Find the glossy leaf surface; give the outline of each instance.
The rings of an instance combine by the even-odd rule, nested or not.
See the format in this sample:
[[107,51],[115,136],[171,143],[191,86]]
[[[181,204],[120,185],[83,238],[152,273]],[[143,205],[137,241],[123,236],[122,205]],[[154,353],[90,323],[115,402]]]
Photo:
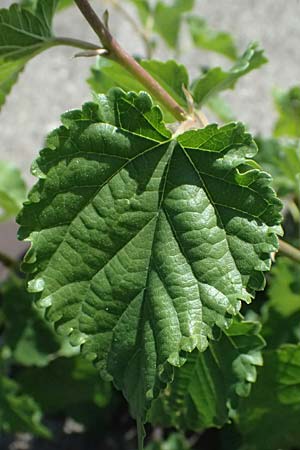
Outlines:
[[281,204],[269,187],[270,179],[268,175],[252,168],[251,157],[256,153],[256,146],[241,124],[232,123],[220,128],[215,125],[185,133],[173,139],[163,123],[161,113],[146,93],[135,94],[114,90],[108,97],[100,96],[97,104],[86,104],[81,111],[71,111],[63,116],[63,126],[49,135],[48,144],[32,168],[40,179],[29,195],[28,201],[19,217],[21,238],[31,240],[32,246],[22,267],[30,274],[29,290],[38,294],[40,305],[47,307],[47,319],[56,323],[58,331],[69,334],[73,344],[83,343],[83,352],[94,359],[103,377],[113,380],[129,401],[133,415],[144,420],[152,399],[157,396],[162,386],[171,379],[174,368],[182,365],[194,349],[205,350],[214,327],[227,328],[232,315],[238,314],[242,301],[249,302],[254,291],[264,286],[263,271],[270,270],[270,252],[276,250]]

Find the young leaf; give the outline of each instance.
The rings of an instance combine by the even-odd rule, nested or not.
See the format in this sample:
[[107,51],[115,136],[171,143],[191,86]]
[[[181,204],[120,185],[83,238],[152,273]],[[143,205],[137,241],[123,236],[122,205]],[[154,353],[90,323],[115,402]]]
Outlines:
[[192,91],[195,102],[200,105],[204,103],[212,96],[223,90],[229,89],[233,89],[238,79],[267,62],[267,60],[263,53],[263,50],[260,50],[257,43],[251,43],[248,47],[244,54],[238,59],[232,68],[226,71],[219,67],[214,68],[209,70],[205,73],[193,83],[193,91]]
[[37,0],[32,6],[31,11],[17,4],[13,4],[9,9],[0,9],[0,109],[5,101],[6,96],[17,79],[19,74],[30,59],[39,53],[55,44],[51,28],[53,16],[58,0]]
[[264,341],[258,334],[260,328],[258,323],[235,320],[228,330],[223,333],[218,341],[210,343],[207,350],[202,353],[195,349],[188,357],[187,362],[183,367],[175,369],[174,380],[165,390],[163,394],[154,402],[151,412],[150,421],[155,424],[167,426],[173,426],[183,429],[196,431],[212,427],[221,427],[228,421],[232,409],[236,407],[236,398],[248,396],[252,385],[256,379],[256,365],[262,365],[261,349],[264,345]]
[[22,204],[26,197],[26,187],[19,170],[11,164],[7,162],[0,161],[0,222],[4,221],[14,216],[18,213],[21,208]]
[[99,104],[87,104],[82,111],[72,111],[63,116],[64,126],[53,132],[32,171],[40,177],[19,217],[21,238],[33,242],[23,265],[30,277],[29,289],[39,295],[39,304],[47,308],[47,319],[56,323],[58,331],[70,334],[72,343],[84,343],[82,351],[94,359],[103,377],[111,378],[130,403],[132,414],[144,421],[152,399],[157,396],[162,385],[169,381],[174,367],[180,366],[186,361],[186,353],[195,350],[205,351],[214,326],[227,328],[230,316],[239,312],[241,300],[250,301],[253,290],[263,288],[264,278],[261,271],[270,270],[270,252],[276,251],[281,204],[269,187],[270,179],[268,175],[252,168],[246,161],[256,153],[256,146],[241,124],[233,123],[220,128],[215,125],[185,133],[174,140],[163,124],[160,110],[153,106],[147,93],[133,94],[114,89],[108,96],[99,96]]
[[[126,91],[144,91],[143,85],[136,80],[123,68],[115,62],[102,58],[98,58],[96,63],[91,70],[92,74],[88,81],[92,89],[97,93],[107,93],[113,87],[119,87]],[[186,106],[186,98],[183,91],[182,86],[188,87],[189,83],[188,73],[184,65],[179,64],[173,60],[164,62],[156,60],[140,60],[139,62],[164,88],[181,106]],[[174,122],[174,117],[168,111],[164,109],[163,105],[160,105],[164,112],[165,117],[167,121]]]
[[239,410],[239,416],[238,421],[239,429],[243,436],[244,440],[243,450],[277,450],[277,449],[288,450],[298,447],[300,439],[299,419],[300,413],[300,345],[285,345],[274,351],[265,352],[264,357],[264,366],[259,371],[258,379],[252,389],[250,396],[242,401]]
[[228,33],[220,31],[217,31],[209,27],[205,20],[201,17],[193,15],[193,16],[188,17],[189,30],[191,34],[194,44],[199,47],[222,54],[233,60],[237,60],[237,49],[232,36]]
[[49,438],[51,435],[50,431],[41,423],[41,417],[42,415],[39,407],[35,401],[28,395],[23,393],[19,385],[14,381],[0,374],[0,432],[6,433],[23,432],[29,432],[44,438]]
[[295,86],[287,91],[279,90],[275,90],[274,95],[275,102],[279,115],[279,117],[275,125],[274,132],[275,137],[283,136],[294,137],[300,138],[300,86]]
[[26,366],[34,365],[41,366],[48,364],[55,353],[59,351],[61,345],[57,336],[52,328],[46,323],[40,311],[33,304],[33,298],[27,293],[24,281],[14,277],[4,283],[1,287],[2,304],[4,319],[4,324],[3,343],[10,354],[13,361]]

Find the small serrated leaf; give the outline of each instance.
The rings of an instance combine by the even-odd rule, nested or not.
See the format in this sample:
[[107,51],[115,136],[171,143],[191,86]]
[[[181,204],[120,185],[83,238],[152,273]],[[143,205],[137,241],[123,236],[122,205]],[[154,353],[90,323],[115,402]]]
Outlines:
[[239,78],[256,69],[267,62],[267,60],[263,53],[263,51],[259,48],[257,43],[251,43],[248,47],[244,54],[238,59],[232,68],[226,71],[219,67],[210,69],[194,82],[192,92],[195,102],[200,105],[204,104],[210,97],[215,95],[219,92],[228,89],[233,89]]
[[215,30],[208,26],[205,20],[201,17],[193,15],[188,17],[189,30],[191,34],[193,41],[196,46],[201,48],[219,53],[233,60],[237,60],[237,50],[236,46],[232,37],[229,33],[224,32]]

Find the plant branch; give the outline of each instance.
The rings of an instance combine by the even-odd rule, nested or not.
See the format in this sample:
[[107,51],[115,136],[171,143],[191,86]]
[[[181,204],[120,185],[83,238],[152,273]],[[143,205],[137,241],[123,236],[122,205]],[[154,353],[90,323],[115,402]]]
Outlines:
[[75,0],[75,2],[82,13],[99,38],[102,44],[108,52],[107,57],[117,62],[136,78],[155,98],[169,110],[178,121],[183,121],[186,119],[187,113],[162,87],[134,58],[125,51],[111,34],[108,29],[97,15],[91,6],[88,0]]
[[284,241],[280,239],[279,240],[279,250],[281,254],[286,256],[293,260],[294,261],[300,263],[300,250],[296,248]]
[[9,269],[13,270],[17,268],[19,264],[18,261],[15,260],[8,255],[2,252],[0,252],[0,263],[1,263],[6,267]]

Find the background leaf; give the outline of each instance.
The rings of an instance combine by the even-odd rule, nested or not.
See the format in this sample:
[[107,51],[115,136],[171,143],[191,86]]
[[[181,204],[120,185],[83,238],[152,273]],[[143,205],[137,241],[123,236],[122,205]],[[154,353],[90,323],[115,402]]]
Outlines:
[[300,138],[300,86],[294,86],[287,91],[279,90],[274,90],[274,96],[275,102],[279,115],[279,117],[275,125],[274,134],[276,137],[281,136],[295,137]]
[[41,422],[41,411],[36,402],[27,394],[23,393],[19,385],[14,381],[0,374],[0,431],[5,433],[22,432],[30,432],[41,437],[48,438],[51,436],[50,432]]
[[167,439],[161,442],[155,442],[151,443],[147,446],[145,450],[189,450],[190,446],[187,441],[182,434],[176,433],[172,433]]
[[157,1],[153,17],[154,23],[154,29],[164,40],[171,48],[176,48],[178,44],[178,39],[180,31],[182,19],[183,19],[183,13],[189,11],[193,8],[194,4],[194,0],[174,0],[171,5],[166,3],[162,1]]
[[298,343],[300,339],[300,265],[294,263],[286,258],[281,257],[277,258],[276,265],[272,268],[271,275],[271,281],[268,293],[269,298],[262,308],[263,335],[267,342],[269,348],[275,348],[284,343]]
[[[107,94],[112,87],[119,87],[126,91],[144,91],[143,85],[133,78],[128,72],[115,62],[102,58],[98,58],[96,63],[91,69],[91,77],[87,80],[94,92]],[[166,90],[179,104],[186,107],[186,99],[181,86],[188,87],[189,81],[187,71],[184,65],[179,64],[173,60],[163,62],[156,60],[140,60],[139,62]],[[160,105],[164,113],[166,121],[174,122],[173,116],[165,109],[163,105]]]
[[259,370],[258,380],[253,387],[250,396],[242,401],[239,410],[239,414],[238,425],[244,439],[243,450],[276,450],[278,449],[287,450],[298,447],[300,439],[299,421],[300,411],[300,394],[299,390],[300,376],[300,345],[285,345],[275,351],[267,351],[264,355],[264,367]]
[[201,17],[194,15],[188,17],[189,30],[194,43],[196,46],[201,48],[219,53],[233,60],[237,60],[237,50],[236,46],[232,37],[229,33],[224,32],[215,30],[209,27],[205,20]]
[[0,9],[0,108],[4,104],[5,100],[13,85],[29,60],[36,55],[56,44],[52,32],[52,21],[54,13],[59,0],[37,0],[35,1],[26,2],[24,8],[18,4],[12,4],[9,9]]
[[204,104],[211,96],[215,95],[219,92],[228,89],[233,89],[238,79],[267,62],[267,60],[263,54],[263,50],[260,50],[257,43],[251,43],[245,52],[236,62],[232,68],[225,72],[221,67],[212,68],[205,73],[193,83],[193,90],[192,92],[195,102],[200,105]]
[[256,139],[259,149],[255,159],[261,164],[264,169],[273,176],[273,185],[280,196],[285,196],[289,194],[294,194],[296,195],[300,193],[300,142],[296,140],[281,140],[273,138],[267,138],[257,137]]
[[26,366],[34,365],[41,366],[48,364],[49,362],[60,349],[61,343],[59,339],[51,326],[44,320],[42,312],[37,309],[33,302],[33,298],[27,293],[24,281],[13,277],[1,286],[1,300],[4,319],[4,330],[2,338],[7,353],[8,352],[14,363],[19,363]]
[[111,389],[110,384],[101,380],[97,371],[90,362],[79,356],[68,358],[59,358],[52,362],[47,367],[41,368],[30,368],[20,370],[17,379],[23,390],[34,399],[41,408],[44,413],[60,413],[64,412],[72,416],[72,408],[76,409],[85,404],[93,404],[99,408],[106,407],[111,398]]
[[22,204],[26,197],[26,186],[21,175],[20,171],[10,163],[2,161],[0,161],[0,222],[8,219],[15,216],[21,208]]
[[229,419],[231,413],[236,406],[238,396],[245,397],[249,394],[251,385],[256,381],[256,365],[262,365],[261,349],[264,345],[264,341],[258,333],[260,328],[258,323],[235,320],[228,330],[224,331],[219,340],[210,342],[207,350],[202,353],[195,349],[189,356],[187,362],[184,366],[175,370],[174,381],[167,387],[162,395],[155,401],[151,410],[151,422],[166,427],[174,426],[182,429],[195,431],[213,427],[222,427]]

